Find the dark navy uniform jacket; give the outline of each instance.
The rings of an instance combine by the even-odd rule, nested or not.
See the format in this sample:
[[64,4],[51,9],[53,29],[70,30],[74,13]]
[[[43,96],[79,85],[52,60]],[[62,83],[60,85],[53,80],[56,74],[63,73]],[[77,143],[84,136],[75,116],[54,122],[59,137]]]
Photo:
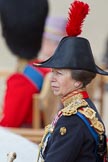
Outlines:
[[[96,156],[95,151],[96,145],[95,141],[88,128],[83,121],[83,120],[76,115],[71,115],[73,116],[62,116],[59,118],[54,130],[48,142],[47,146],[45,150],[44,156],[45,162],[96,162]],[[86,99],[86,100],[91,108],[93,108],[97,113],[99,120],[101,120],[101,119],[95,107],[89,98]],[[66,129],[66,133],[63,135],[60,134],[60,129],[61,127],[65,127]]]

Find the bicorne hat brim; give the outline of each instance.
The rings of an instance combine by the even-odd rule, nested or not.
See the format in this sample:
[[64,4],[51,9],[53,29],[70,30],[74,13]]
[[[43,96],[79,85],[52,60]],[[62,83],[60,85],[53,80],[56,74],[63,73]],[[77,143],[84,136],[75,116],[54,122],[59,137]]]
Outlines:
[[85,70],[96,73],[103,75],[108,75],[108,72],[107,72],[103,70],[95,64],[94,58],[92,52],[89,41],[87,39],[80,37],[64,37],[59,44],[52,57],[45,61],[40,63],[41,64],[35,64],[34,62],[34,66],[45,67],[49,68],[66,69],[81,70]]

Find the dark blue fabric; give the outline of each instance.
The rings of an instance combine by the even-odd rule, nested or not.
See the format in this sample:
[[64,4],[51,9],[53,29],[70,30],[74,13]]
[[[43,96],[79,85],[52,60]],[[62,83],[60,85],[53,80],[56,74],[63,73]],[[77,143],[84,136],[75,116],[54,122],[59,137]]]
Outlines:
[[24,70],[23,73],[23,74],[31,80],[38,89],[39,90],[41,90],[43,81],[43,77],[42,74],[31,66],[29,65],[27,65]]
[[[95,141],[88,129],[84,122],[76,115],[73,115],[68,117],[66,116],[62,116],[58,121],[53,134],[52,135],[49,140],[47,148],[46,147],[44,158],[45,158],[45,162],[84,162],[96,162],[95,151]],[[63,128],[61,127],[65,127],[67,131],[66,134],[62,135],[60,133],[60,128]]]
[[[73,115],[69,116],[61,116],[58,121],[55,127],[54,131],[49,139],[44,155],[45,162],[96,162],[97,160],[95,152],[96,148],[96,143],[94,138],[86,125],[81,118],[80,119],[78,115]],[[63,127],[67,128],[66,129],[66,133],[63,135],[61,135],[60,130]],[[96,109],[92,104],[90,100],[88,100],[91,108]],[[98,112],[96,111],[98,116],[99,116]],[[91,107],[92,106],[94,107]],[[100,120],[100,117],[99,118]]]
[[77,115],[81,118],[88,128],[90,132],[95,140],[96,144],[95,149],[95,153],[97,161],[98,162],[98,157],[96,153],[96,151],[98,143],[98,134],[90,124],[86,117],[82,114],[78,112],[77,112],[76,116]]
[[91,127],[89,122],[84,115],[78,112],[77,112],[76,116],[77,114],[84,122],[90,131],[93,136],[94,140],[95,138],[96,144],[98,144],[98,134],[97,133],[92,126]]

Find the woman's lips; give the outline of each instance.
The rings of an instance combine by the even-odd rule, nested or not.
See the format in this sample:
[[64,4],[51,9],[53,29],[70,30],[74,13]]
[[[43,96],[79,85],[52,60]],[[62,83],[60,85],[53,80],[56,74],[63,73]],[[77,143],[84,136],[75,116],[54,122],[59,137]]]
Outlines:
[[57,91],[59,88],[56,86],[51,86],[51,89]]

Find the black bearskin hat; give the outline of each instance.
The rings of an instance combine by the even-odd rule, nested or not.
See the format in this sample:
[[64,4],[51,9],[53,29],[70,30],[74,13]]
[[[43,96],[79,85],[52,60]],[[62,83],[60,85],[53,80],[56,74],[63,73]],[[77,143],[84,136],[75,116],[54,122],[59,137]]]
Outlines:
[[68,21],[66,28],[67,36],[62,39],[59,44],[57,48],[54,53],[54,55],[47,60],[39,64],[35,64],[34,62],[34,66],[46,67],[51,68],[74,69],[72,70],[85,70],[103,75],[108,75],[108,72],[107,72],[103,70],[95,64],[94,58],[92,52],[90,44],[88,40],[82,37],[76,37],[81,33],[81,29],[84,19],[88,13],[89,11],[89,7],[86,3],[76,0],[71,4]]
[[45,21],[48,13],[48,4],[47,0],[0,0],[0,16],[2,29],[2,33],[8,46],[12,52],[14,54],[21,58],[30,59],[32,59],[36,57],[41,47],[42,36],[43,34]]

